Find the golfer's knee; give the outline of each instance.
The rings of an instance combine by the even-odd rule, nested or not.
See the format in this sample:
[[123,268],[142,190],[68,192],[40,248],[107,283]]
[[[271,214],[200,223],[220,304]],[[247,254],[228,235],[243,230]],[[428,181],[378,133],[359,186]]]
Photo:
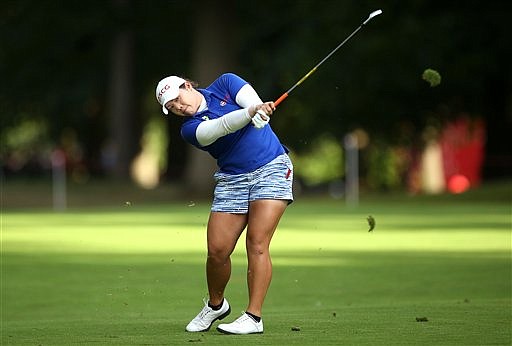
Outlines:
[[249,255],[261,256],[265,256],[269,254],[269,249],[267,243],[262,241],[247,241],[247,251]]
[[207,257],[209,261],[211,261],[219,263],[224,263],[229,260],[230,254],[228,250],[220,248],[208,248],[208,250]]

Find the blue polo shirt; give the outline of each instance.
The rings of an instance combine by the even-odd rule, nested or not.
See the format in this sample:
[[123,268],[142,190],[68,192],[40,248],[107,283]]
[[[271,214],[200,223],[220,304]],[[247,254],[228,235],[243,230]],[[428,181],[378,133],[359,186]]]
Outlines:
[[221,117],[228,113],[242,108],[235,101],[238,92],[247,82],[235,74],[227,73],[222,75],[207,88],[198,90],[206,99],[207,106],[206,110],[197,113],[191,117],[186,117],[181,129],[181,135],[185,141],[208,153],[216,159],[220,171],[229,174],[238,174],[251,172],[271,161],[287,151],[281,143],[269,124],[258,130],[250,123],[241,129],[220,138],[210,145],[202,146],[198,143],[196,136],[196,129],[201,122]]

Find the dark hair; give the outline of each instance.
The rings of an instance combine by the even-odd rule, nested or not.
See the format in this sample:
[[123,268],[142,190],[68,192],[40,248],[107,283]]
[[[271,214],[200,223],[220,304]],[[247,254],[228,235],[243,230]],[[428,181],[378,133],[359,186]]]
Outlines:
[[[182,78],[186,80],[188,82],[195,88],[199,87],[199,83],[188,78],[180,76],[180,78]],[[180,86],[180,89],[182,86],[184,85]]]

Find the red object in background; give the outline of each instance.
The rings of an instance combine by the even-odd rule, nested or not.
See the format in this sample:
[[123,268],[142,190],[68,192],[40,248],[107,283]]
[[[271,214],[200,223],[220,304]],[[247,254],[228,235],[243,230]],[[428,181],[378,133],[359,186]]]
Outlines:
[[458,186],[462,182],[462,187],[466,184],[461,180],[467,179],[468,185],[466,189],[470,186],[478,186],[481,181],[481,175],[484,158],[485,136],[485,126],[482,120],[478,119],[472,119],[466,116],[462,116],[452,122],[448,123],[443,130],[440,139],[440,143],[442,151],[445,181],[451,192],[457,193],[450,188],[450,182]]
[[457,174],[449,178],[447,186],[449,191],[452,193],[457,194],[462,193],[468,189],[469,189],[470,185],[470,183],[469,179],[465,176],[461,174]]

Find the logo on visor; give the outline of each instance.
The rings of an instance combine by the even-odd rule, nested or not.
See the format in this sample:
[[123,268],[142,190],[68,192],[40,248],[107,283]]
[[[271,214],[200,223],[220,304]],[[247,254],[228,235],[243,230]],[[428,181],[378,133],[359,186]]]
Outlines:
[[168,84],[164,86],[160,91],[158,95],[158,98],[160,102],[163,95],[166,91],[170,89],[170,87]]
[[220,107],[221,105],[222,107],[226,105],[227,104],[226,101],[222,100],[220,103]]

